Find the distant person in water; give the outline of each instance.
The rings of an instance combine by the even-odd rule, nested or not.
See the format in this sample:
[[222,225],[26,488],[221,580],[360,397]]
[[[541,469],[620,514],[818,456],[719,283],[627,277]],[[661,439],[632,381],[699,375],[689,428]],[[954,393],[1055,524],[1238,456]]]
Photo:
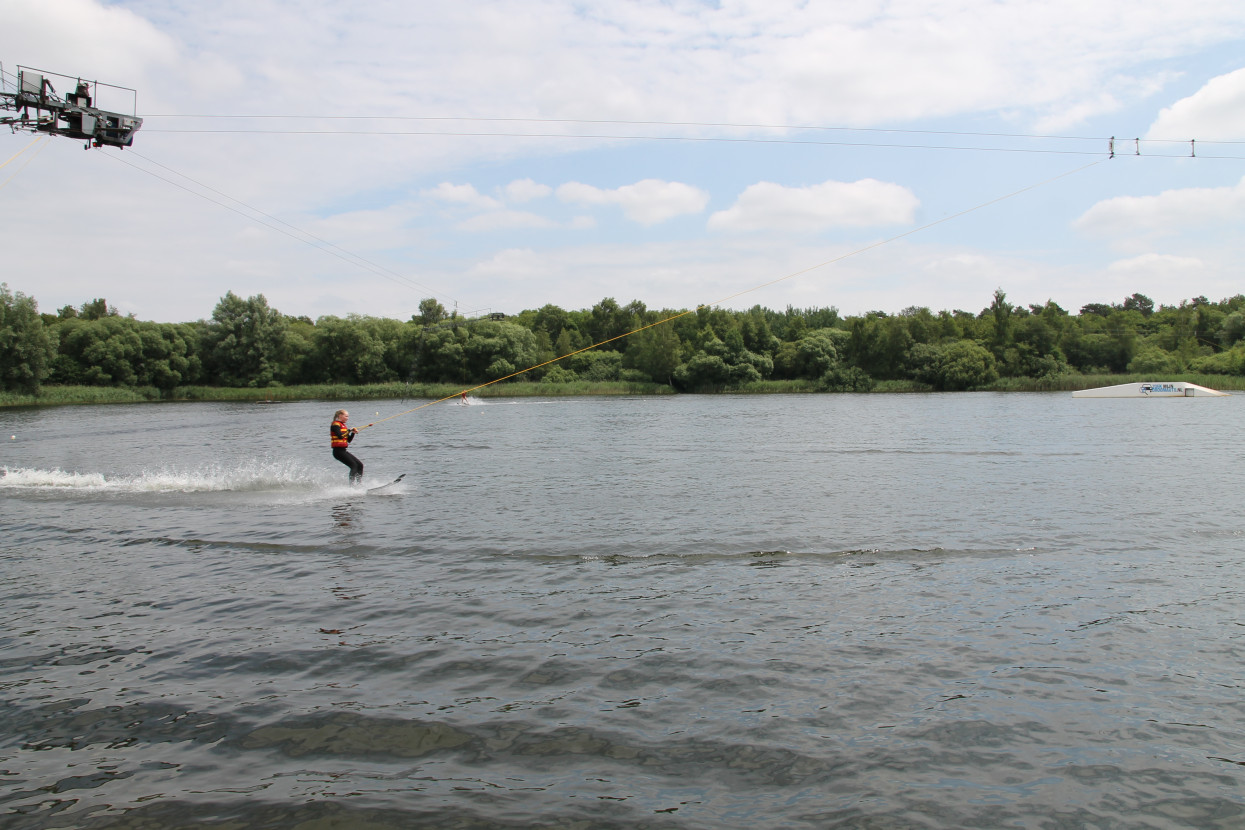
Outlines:
[[333,457],[350,468],[349,479],[350,483],[356,484],[361,482],[364,466],[348,449],[350,443],[357,434],[358,429],[346,427],[350,414],[345,409],[336,411],[330,430],[331,444]]

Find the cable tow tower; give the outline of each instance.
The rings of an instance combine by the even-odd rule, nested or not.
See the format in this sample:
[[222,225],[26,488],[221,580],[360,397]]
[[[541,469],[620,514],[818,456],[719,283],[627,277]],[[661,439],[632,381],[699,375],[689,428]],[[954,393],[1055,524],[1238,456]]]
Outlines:
[[[82,139],[95,147],[110,146],[121,148],[131,146],[135,133],[144,121],[135,114],[127,114],[100,109],[93,104],[101,87],[129,92],[134,96],[136,114],[136,90],[19,66],[15,88],[11,90],[7,81],[0,90],[0,125],[9,126],[14,132],[25,131]],[[58,96],[49,76],[74,82],[74,92]]]

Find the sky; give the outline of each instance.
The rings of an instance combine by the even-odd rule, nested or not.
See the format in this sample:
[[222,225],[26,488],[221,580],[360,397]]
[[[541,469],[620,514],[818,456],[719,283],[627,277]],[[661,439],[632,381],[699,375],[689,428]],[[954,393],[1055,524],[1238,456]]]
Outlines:
[[842,314],[986,308],[998,288],[1015,304],[1119,302],[1137,291],[1170,306],[1200,295],[1215,300],[1245,292],[1245,20],[1238,0],[1045,0],[720,0],[394,2],[122,0],[0,0],[0,60],[9,92],[19,65],[69,76],[52,81],[63,95],[78,77],[100,81],[97,105],[145,118],[131,149],[85,149],[81,140],[0,131],[0,279],[48,312],[100,298],[138,319],[171,322],[208,318],[223,294],[264,295],[273,307],[295,317],[358,314],[408,319],[426,297],[469,316],[542,307],[587,308],[607,297],[656,308],[836,307]]

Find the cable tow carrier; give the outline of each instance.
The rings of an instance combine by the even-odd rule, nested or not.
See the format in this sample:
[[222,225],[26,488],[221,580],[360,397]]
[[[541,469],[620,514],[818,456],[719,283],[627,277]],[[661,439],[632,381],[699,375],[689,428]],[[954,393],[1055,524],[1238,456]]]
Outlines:
[[136,95],[135,90],[77,78],[73,92],[58,96],[48,75],[74,82],[72,77],[19,66],[15,89],[6,82],[0,92],[0,125],[7,125],[14,131],[38,132],[81,139],[96,147],[104,146],[127,147],[132,145],[134,134],[142,125],[143,119],[136,116],[99,109],[93,105],[100,87],[127,91]]

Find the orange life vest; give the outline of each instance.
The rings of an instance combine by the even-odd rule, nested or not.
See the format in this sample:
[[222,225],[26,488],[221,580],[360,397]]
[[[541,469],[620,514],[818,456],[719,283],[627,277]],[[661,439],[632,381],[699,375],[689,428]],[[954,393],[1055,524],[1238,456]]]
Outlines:
[[340,420],[334,420],[330,426],[331,448],[345,448],[349,446],[349,433],[347,427]]

